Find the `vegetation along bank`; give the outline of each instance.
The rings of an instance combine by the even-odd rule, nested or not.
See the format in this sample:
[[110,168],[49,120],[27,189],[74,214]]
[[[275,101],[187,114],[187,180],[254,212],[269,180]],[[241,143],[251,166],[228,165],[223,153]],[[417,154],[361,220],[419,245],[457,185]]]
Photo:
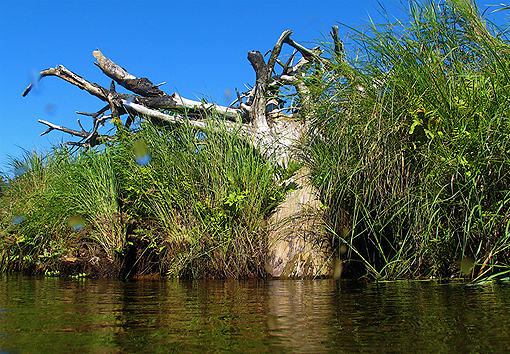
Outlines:
[[[91,115],[93,130],[74,130],[42,121],[51,130],[62,130],[79,139],[45,153],[27,152],[21,159],[13,159],[0,187],[0,269],[45,274],[125,277],[149,274],[197,278],[320,276],[379,279],[464,277],[475,280],[509,276],[510,272],[510,81],[510,45],[505,33],[482,16],[474,3],[466,0],[447,0],[440,2],[410,1],[406,21],[348,29],[349,39],[341,43],[336,25],[332,28],[331,41],[311,50],[292,40],[290,30],[281,35],[267,60],[258,52],[248,52],[248,59],[256,74],[256,83],[229,107],[190,100],[161,91],[146,78],[136,78],[98,51],[93,52],[101,70],[116,83],[108,89],[89,82],[63,67],[43,71],[40,76],[57,76],[105,101],[105,108]],[[114,135],[101,135],[97,128],[103,123],[115,125]],[[116,93],[115,84],[128,88],[133,94]],[[290,50],[290,60],[278,59],[285,50]]]

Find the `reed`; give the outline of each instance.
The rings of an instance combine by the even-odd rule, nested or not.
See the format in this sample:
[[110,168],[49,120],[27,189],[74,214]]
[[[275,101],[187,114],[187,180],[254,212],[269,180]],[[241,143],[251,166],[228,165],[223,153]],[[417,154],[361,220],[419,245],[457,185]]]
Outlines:
[[[469,1],[451,0],[438,3],[431,1],[410,1],[406,20],[378,25],[372,22],[362,29],[350,28],[352,45],[342,59],[337,57],[335,67],[324,72],[323,79],[310,85],[314,100],[310,113],[314,128],[308,142],[308,154],[315,180],[329,209],[329,226],[340,242],[348,245],[348,252],[342,256],[351,266],[346,268],[376,279],[411,277],[484,277],[507,269],[510,262],[508,250],[510,213],[509,188],[510,184],[509,163],[510,146],[508,97],[510,48],[504,34],[482,17],[475,5]],[[461,271],[460,263],[470,263],[467,272]]]

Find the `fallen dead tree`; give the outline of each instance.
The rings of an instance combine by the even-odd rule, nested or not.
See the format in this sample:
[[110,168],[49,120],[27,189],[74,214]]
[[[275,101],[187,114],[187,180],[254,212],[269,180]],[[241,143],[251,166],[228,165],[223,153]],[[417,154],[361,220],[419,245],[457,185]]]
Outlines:
[[[67,144],[88,148],[98,145],[110,140],[112,136],[99,134],[98,129],[108,120],[127,116],[122,124],[129,130],[136,118],[149,119],[172,124],[188,124],[200,130],[206,131],[215,127],[205,123],[207,118],[218,117],[213,123],[222,129],[241,132],[242,137],[265,155],[286,166],[289,161],[299,159],[295,152],[307,133],[308,126],[306,114],[309,92],[305,79],[313,76],[320,77],[320,72],[329,68],[332,61],[323,57],[321,48],[309,49],[291,39],[291,30],[285,30],[272,49],[267,63],[259,51],[248,52],[248,59],[256,74],[256,81],[249,91],[240,93],[236,90],[237,98],[229,107],[187,99],[176,93],[167,94],[146,78],[137,78],[108,58],[99,49],[93,52],[98,67],[112,80],[109,89],[88,81],[61,65],[41,71],[38,77],[56,76],[76,86],[103,101],[105,105],[99,111],[92,113],[76,112],[89,117],[93,120],[92,130],[86,131],[78,120],[80,131],[41,120],[48,128],[41,136],[57,129],[81,139]],[[329,269],[324,266],[327,248],[322,230],[320,204],[316,190],[310,188],[304,167],[289,183],[298,183],[300,187],[280,207],[269,221],[268,272],[275,276],[295,276],[327,274]],[[342,45],[338,37],[338,27],[334,25],[332,33],[335,55],[342,56]],[[283,44],[293,48],[293,52],[284,63],[280,58]],[[116,85],[120,85],[132,93],[128,94],[117,92]],[[24,97],[32,88],[33,83],[22,92]]]

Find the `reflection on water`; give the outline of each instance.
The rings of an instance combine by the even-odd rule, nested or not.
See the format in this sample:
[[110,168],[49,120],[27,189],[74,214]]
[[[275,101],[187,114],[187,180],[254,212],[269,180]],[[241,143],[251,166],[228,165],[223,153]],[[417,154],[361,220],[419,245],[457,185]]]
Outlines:
[[488,285],[442,284],[426,282],[402,282],[371,284],[347,283],[330,280],[177,281],[145,280],[126,282],[107,280],[68,280],[56,278],[35,278],[0,275],[0,353],[148,353],[189,352],[307,352],[311,353],[330,352],[341,353],[364,352],[508,352],[510,348],[510,285]]

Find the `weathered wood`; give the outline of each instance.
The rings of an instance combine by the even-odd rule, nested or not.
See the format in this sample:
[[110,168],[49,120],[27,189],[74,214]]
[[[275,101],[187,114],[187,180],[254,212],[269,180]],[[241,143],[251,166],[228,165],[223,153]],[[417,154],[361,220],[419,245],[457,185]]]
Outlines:
[[84,147],[90,147],[98,145],[103,143],[111,138],[110,136],[98,135],[95,128],[92,132],[85,132],[82,127],[82,131],[78,131],[61,126],[53,124],[49,122],[39,119],[38,122],[47,125],[49,128],[44,132],[40,134],[41,136],[46,134],[53,130],[58,130],[74,136],[84,138],[84,140],[80,142],[67,142],[68,145],[72,145]]
[[336,54],[338,58],[342,58],[343,54],[343,45],[339,38],[339,31],[338,33],[339,27],[335,24],[332,28],[331,35],[333,40],[334,46],[334,50],[335,56]]
[[84,138],[88,137],[89,133],[84,131],[78,131],[70,129],[65,127],[59,126],[43,120],[39,119],[38,122],[46,125],[50,127],[44,132],[39,135],[42,136],[48,133],[53,130],[58,130],[69,134],[74,136],[78,136]]
[[266,109],[266,94],[268,83],[268,68],[261,53],[258,51],[250,51],[248,54],[248,59],[252,66],[256,74],[256,81],[251,102],[250,120],[254,130],[261,130],[266,134],[269,130],[265,117]]
[[[124,106],[135,111],[138,114],[156,118],[174,124],[185,124],[187,120],[181,116],[177,115],[171,115],[165,114],[159,111],[150,109],[142,105],[138,104],[125,100],[122,101]],[[188,121],[191,125],[201,129],[205,128],[205,123],[200,121]]]
[[289,30],[285,30],[282,34],[273,48],[272,52],[271,50],[271,55],[268,61],[266,70],[268,75],[267,80],[269,81],[271,78],[272,72],[273,74],[274,67],[281,52],[282,46],[285,41],[289,38],[293,31]]
[[[86,91],[104,101],[107,101],[107,90],[96,84],[88,82],[89,81],[83,79],[82,77],[67,69],[64,66],[60,65],[55,68],[51,68],[44,70],[39,73],[39,80],[47,76],[56,76],[67,81],[76,86]],[[35,83],[31,83],[24,91],[21,96],[25,97],[30,91]]]
[[268,222],[269,226],[269,250],[266,261],[266,269],[272,276],[284,278],[293,277],[305,277],[326,276],[331,274],[332,267],[329,258],[330,241],[328,240],[324,231],[324,210],[319,199],[319,191],[309,182],[309,172],[307,168],[302,168],[285,183],[297,186],[276,209]]
[[101,51],[98,48],[93,54],[97,61],[96,65],[108,76],[125,88],[137,94],[147,97],[167,96],[167,94],[162,91],[147,78],[138,78],[131,74],[108,58],[105,57]]
[[134,75],[129,74],[126,70],[122,68],[108,58],[105,57],[101,51],[98,49],[93,51],[93,55],[99,63],[96,63],[106,75],[115,80],[120,80],[120,81],[132,79],[137,79]]

